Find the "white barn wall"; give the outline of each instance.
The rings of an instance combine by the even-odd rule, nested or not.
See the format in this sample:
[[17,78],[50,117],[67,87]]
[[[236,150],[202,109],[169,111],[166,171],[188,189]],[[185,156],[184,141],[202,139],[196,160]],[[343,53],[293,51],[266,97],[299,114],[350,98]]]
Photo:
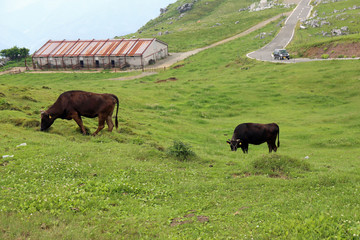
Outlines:
[[143,57],[144,63],[145,65],[149,65],[149,61],[151,60],[155,60],[156,61],[167,57],[168,55],[168,49],[167,45],[156,40],[154,41],[153,41],[147,50],[143,53]]

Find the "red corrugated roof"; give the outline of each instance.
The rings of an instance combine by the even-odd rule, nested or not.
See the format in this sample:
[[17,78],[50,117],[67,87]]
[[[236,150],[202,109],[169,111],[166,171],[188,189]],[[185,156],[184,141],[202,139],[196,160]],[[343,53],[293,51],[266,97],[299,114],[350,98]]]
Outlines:
[[92,41],[82,41],[78,40],[73,46],[71,50],[64,56],[69,57],[75,57],[80,55],[84,50],[91,42]]
[[134,45],[133,47],[128,54],[128,56],[132,56],[141,55],[147,48],[150,44],[151,44],[152,40],[138,40]]
[[[151,44],[151,43],[157,39],[110,39],[106,40],[85,40],[69,41],[65,40],[61,41],[52,41],[50,40],[46,43],[37,51],[33,55],[33,57],[66,57],[89,56],[138,56],[143,54]],[[160,42],[166,45],[166,43],[159,41]]]

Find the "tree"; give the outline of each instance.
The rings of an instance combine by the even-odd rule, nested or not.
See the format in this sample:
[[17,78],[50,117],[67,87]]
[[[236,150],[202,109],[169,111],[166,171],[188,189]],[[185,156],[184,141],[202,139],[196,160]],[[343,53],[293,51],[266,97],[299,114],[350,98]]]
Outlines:
[[8,49],[4,49],[0,51],[0,55],[4,57],[8,57],[11,60],[18,60],[24,58],[26,58],[29,54],[29,52],[30,50],[26,48],[18,48],[17,46],[13,46],[15,47]]

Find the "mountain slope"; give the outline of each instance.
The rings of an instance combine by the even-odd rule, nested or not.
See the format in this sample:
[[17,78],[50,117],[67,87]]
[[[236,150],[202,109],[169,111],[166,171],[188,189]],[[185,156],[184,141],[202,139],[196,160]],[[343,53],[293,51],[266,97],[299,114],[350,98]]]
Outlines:
[[250,12],[248,8],[255,1],[249,0],[217,0],[207,1],[203,0],[193,1],[192,9],[181,14],[178,9],[188,1],[180,0],[175,3],[168,6],[166,11],[157,18],[150,21],[146,24],[136,33],[128,35],[124,37],[155,37],[168,43],[170,52],[186,51],[205,46],[218,41],[237,34],[264,20],[281,13],[290,11],[292,9],[287,6],[280,4],[266,10]]

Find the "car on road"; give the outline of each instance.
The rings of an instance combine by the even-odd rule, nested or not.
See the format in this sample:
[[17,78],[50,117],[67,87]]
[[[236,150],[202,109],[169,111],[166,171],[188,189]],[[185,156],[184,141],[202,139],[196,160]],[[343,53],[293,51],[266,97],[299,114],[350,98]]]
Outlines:
[[286,51],[288,50],[282,49],[275,49],[273,53],[273,56],[275,60],[277,59],[279,60],[288,59],[289,61],[290,57],[290,56],[288,52]]

